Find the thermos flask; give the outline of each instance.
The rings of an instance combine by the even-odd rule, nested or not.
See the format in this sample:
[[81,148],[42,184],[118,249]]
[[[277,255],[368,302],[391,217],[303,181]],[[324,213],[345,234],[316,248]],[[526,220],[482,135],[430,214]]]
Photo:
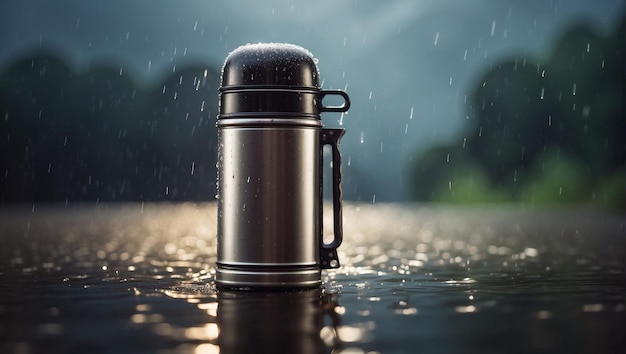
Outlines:
[[[339,150],[339,141],[345,129],[323,129],[320,112],[346,112],[350,105],[348,94],[339,90],[324,90],[320,88],[317,61],[310,52],[301,47],[289,44],[260,43],[244,45],[230,53],[223,64],[220,92],[220,109],[217,122],[218,134],[218,217],[216,286],[223,288],[243,289],[270,288],[303,288],[319,286],[321,282],[321,269],[338,267],[337,247],[342,243],[341,157]],[[322,179],[322,147],[329,144],[332,149],[332,187],[334,233],[332,241],[325,244],[322,232]],[[341,105],[329,106],[323,105],[323,98],[332,94],[342,100]]]

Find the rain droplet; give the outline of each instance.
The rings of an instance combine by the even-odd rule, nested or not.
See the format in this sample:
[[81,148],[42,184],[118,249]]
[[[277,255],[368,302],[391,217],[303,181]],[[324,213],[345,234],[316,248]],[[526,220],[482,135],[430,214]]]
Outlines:
[[342,284],[338,283],[337,283],[333,281],[333,282],[326,284],[323,285],[323,291],[328,294],[338,294],[342,292],[343,286]]
[[585,105],[582,110],[582,113],[581,113],[584,118],[585,118],[589,117],[590,113],[590,107],[589,105]]

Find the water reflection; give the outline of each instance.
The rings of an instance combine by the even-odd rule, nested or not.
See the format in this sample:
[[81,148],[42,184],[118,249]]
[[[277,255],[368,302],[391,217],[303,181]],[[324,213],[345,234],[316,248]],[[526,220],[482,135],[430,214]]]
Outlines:
[[370,353],[383,352],[412,353],[416,347],[428,352],[478,352],[485,348],[497,352],[519,351],[622,352],[624,327],[624,216],[581,209],[529,211],[518,208],[459,209],[414,205],[346,205],[344,212],[345,239],[340,251],[342,267],[324,272],[322,289],[293,293],[247,293],[217,292],[212,283],[215,272],[215,204],[103,205],[91,208],[65,209],[38,207],[0,212],[0,352],[58,352],[79,351],[110,352],[203,353],[267,352],[298,347],[297,352]]
[[[191,327],[177,328],[157,320],[152,328],[154,333],[182,342],[198,343],[193,353],[206,353],[320,353],[341,348],[343,342],[355,342],[363,340],[367,335],[366,329],[359,327],[340,325],[340,316],[343,308],[337,304],[335,296],[322,293],[322,289],[316,289],[293,292],[266,292],[216,291],[213,287],[199,289],[195,287],[187,287],[163,291],[167,296],[183,300],[196,306],[199,311],[206,313],[206,323]],[[141,323],[155,316],[137,313],[130,319]],[[175,352],[186,352],[189,347],[185,345]],[[142,306],[141,310],[150,309]]]
[[320,334],[323,322],[323,316],[321,296],[320,290],[302,291],[303,292],[254,294],[221,291],[218,296],[218,321],[220,325],[221,333],[218,342],[223,353],[320,353],[324,347]]

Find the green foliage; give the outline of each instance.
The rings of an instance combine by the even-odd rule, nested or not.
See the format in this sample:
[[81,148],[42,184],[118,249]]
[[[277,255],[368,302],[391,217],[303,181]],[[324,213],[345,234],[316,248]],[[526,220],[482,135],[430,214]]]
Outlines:
[[118,68],[111,66],[92,67],[86,72],[75,72],[53,54],[41,51],[17,61],[0,75],[0,202],[69,201],[97,200],[101,201],[156,200],[207,200],[215,196],[215,184],[208,182],[216,178],[216,133],[213,118],[217,111],[217,89],[219,74],[217,70],[201,64],[180,68],[153,87],[146,88],[136,84]]
[[626,209],[626,166],[622,166],[622,168],[605,177],[600,179],[594,190],[594,196],[593,203],[596,205],[607,208]]
[[586,191],[586,187],[589,183],[585,170],[580,161],[574,157],[565,153],[562,154],[558,149],[552,149],[540,155],[535,159],[531,174],[534,177],[524,185],[518,197],[518,200],[532,204],[550,204],[580,202],[584,202],[589,200],[589,196]]
[[508,196],[493,185],[488,174],[483,167],[477,164],[469,162],[463,162],[457,167],[446,185],[440,186],[439,190],[435,193],[435,201],[442,202],[463,204],[486,203],[503,202],[508,200]]
[[[589,203],[610,207],[624,208],[625,198],[623,172],[626,161],[626,115],[624,56],[626,29],[626,22],[622,22],[614,33],[606,37],[598,36],[585,27],[575,26],[568,31],[556,45],[552,56],[544,61],[537,61],[524,57],[516,57],[491,67],[479,81],[466,107],[471,125],[466,135],[450,146],[436,148],[415,160],[414,173],[415,188],[414,195],[418,200],[457,202],[516,201],[535,204],[575,203]],[[457,157],[457,162],[450,161],[450,157]]]

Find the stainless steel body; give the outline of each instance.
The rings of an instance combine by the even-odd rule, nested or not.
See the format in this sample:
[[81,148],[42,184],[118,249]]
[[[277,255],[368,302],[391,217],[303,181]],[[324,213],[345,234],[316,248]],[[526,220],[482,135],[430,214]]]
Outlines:
[[[321,285],[321,269],[339,267],[337,248],[342,242],[341,204],[341,157],[339,151],[339,141],[345,130],[323,128],[320,113],[325,112],[345,112],[350,106],[346,92],[321,90],[318,83],[319,75],[314,57],[302,47],[286,44],[261,44],[243,46],[232,52],[226,60],[222,72],[222,85],[220,89],[220,113],[218,117],[218,222],[216,283],[218,287],[239,289],[274,288],[298,288],[315,287]],[[333,239],[328,245],[322,241],[322,174],[321,157],[323,144],[332,146],[333,214]],[[325,106],[322,102],[326,95],[342,96],[344,103],[340,106]]]
[[218,264],[217,277],[223,285],[277,287],[293,284],[300,286],[314,286],[320,284],[319,247],[320,240],[319,145],[321,122],[313,120],[280,119],[278,127],[273,119],[233,119],[219,123],[219,156],[218,161],[219,181]]

